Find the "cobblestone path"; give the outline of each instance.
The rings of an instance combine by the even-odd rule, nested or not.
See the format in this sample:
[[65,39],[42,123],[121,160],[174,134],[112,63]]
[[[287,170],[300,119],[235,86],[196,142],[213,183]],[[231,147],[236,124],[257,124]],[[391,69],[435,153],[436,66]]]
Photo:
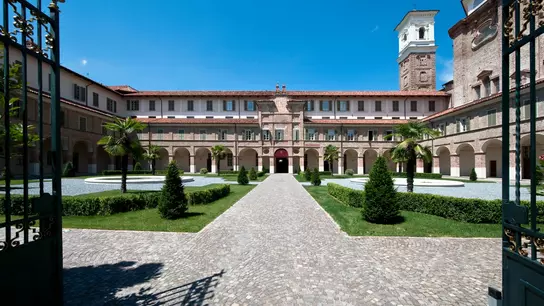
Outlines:
[[351,238],[344,234],[333,221],[293,177],[288,175],[272,175],[202,231],[195,234],[146,232],[83,230],[67,230],[64,234],[65,289],[66,303],[72,305],[130,304],[136,305],[385,305],[486,305],[488,284],[496,286],[500,283],[500,240],[494,239],[408,238],[380,237]]

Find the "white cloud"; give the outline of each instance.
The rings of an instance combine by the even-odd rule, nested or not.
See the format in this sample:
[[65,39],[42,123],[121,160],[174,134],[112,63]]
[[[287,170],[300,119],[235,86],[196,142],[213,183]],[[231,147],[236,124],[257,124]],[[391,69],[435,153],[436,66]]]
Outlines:
[[373,33],[379,30],[379,26],[377,25],[369,32]]
[[445,83],[451,81],[453,78],[454,67],[454,63],[453,59],[445,59],[437,56],[438,72],[438,78],[440,82]]
[[82,65],[85,66],[87,65],[88,61],[85,59],[84,58],[81,62]]

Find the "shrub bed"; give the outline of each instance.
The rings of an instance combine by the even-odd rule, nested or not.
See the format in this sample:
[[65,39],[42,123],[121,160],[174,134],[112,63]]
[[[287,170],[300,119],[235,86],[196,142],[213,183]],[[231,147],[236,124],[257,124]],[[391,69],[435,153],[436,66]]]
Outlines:
[[[138,193],[115,196],[97,197],[63,197],[62,203],[63,207],[63,216],[85,216],[108,215],[157,207],[160,195],[159,191],[150,193]],[[205,190],[186,193],[190,205],[205,204],[213,202],[229,195],[230,191],[230,185],[222,185],[222,186]],[[12,195],[11,199],[12,205],[11,213],[14,215],[22,215],[24,211],[24,204],[22,196]],[[0,214],[5,214],[5,199],[2,195],[0,198]],[[39,197],[34,196],[29,198],[30,201]]]
[[[471,199],[451,197],[428,194],[408,193],[397,192],[397,196],[399,205],[401,210],[423,213],[437,216],[457,221],[461,221],[471,223],[501,223],[502,217],[502,200],[491,200]],[[361,207],[364,200],[364,191],[356,190],[333,183],[327,185],[329,194],[348,206]],[[544,202],[540,201],[537,204],[538,213],[537,218],[537,223],[544,223]],[[529,206],[529,201],[521,201],[522,205]]]
[[[433,179],[440,179],[442,178],[442,174],[436,173],[415,173],[414,178]],[[391,174],[393,175],[391,176],[401,178],[405,178],[407,177],[407,173],[403,172],[395,172]]]

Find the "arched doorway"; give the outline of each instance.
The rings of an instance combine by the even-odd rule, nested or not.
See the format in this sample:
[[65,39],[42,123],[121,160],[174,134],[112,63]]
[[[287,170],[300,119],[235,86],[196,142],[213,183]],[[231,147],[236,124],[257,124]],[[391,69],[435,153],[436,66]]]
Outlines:
[[156,170],[166,170],[168,166],[169,160],[169,155],[167,150],[165,149],[167,148],[160,148],[158,152],[159,154],[159,158],[160,159],[156,160]]
[[486,177],[493,177],[500,178],[502,175],[502,142],[497,139],[492,139],[485,142],[482,146],[482,150],[485,154],[486,166]]
[[97,150],[97,172],[101,174],[104,170],[108,170],[108,167],[110,163],[111,158],[109,154],[104,150],[103,146],[99,145],[96,150]]
[[343,160],[344,162],[344,172],[349,169],[351,169],[356,175],[358,172],[358,152],[353,149],[349,149],[345,151]]
[[196,150],[195,159],[195,172],[200,172],[201,169],[207,169],[208,172],[211,172],[212,168],[211,165],[212,167],[211,151],[206,148],[200,148]]
[[439,158],[439,173],[443,175],[451,175],[451,161],[450,154],[451,156],[449,149],[445,147],[439,147],[437,150],[437,154]]
[[190,154],[188,149],[180,147],[180,148],[175,149],[174,156],[174,160],[175,160],[178,167],[180,169],[187,173],[190,172]]
[[364,152],[364,160],[363,158],[364,164],[364,172],[365,174],[369,174],[378,156],[378,152],[372,149],[369,149]]
[[461,176],[470,176],[472,169],[475,169],[475,152],[473,148],[470,144],[463,144],[458,147],[457,152],[459,156],[460,177]]
[[304,169],[308,169],[312,172],[315,168],[319,168],[319,154],[317,150],[313,149],[308,149],[305,151],[304,158]]
[[258,154],[256,150],[249,148],[247,148],[240,151],[239,156],[239,166],[242,167],[242,166],[249,171],[253,167],[256,171],[258,168]]
[[274,153],[275,161],[275,173],[288,173],[288,168],[289,164],[288,159],[288,152],[284,149],[279,149]]
[[[530,162],[531,164],[530,155],[530,135],[526,135],[521,138],[521,169],[522,179],[531,179]],[[536,134],[536,156],[537,160],[540,155],[544,154],[544,135]]]

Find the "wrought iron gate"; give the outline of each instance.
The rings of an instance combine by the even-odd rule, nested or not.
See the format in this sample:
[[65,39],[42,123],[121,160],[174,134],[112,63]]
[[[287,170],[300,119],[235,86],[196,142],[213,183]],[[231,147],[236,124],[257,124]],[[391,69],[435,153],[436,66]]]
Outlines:
[[[52,0],[46,8],[42,8],[42,1],[3,0],[2,8],[3,22],[0,26],[0,39],[3,62],[0,88],[1,108],[0,146],[3,166],[3,184],[0,196],[0,304],[11,305],[62,305],[62,299],[61,186],[60,88],[59,15],[58,3],[65,0]],[[38,178],[39,195],[29,196],[29,179],[32,174]],[[24,186],[12,186],[12,178],[22,177]],[[45,173],[45,164],[52,164],[52,173]],[[51,175],[52,181],[43,182],[45,175]],[[44,77],[51,76],[46,84]]]
[[[502,122],[503,144],[502,160],[503,238],[503,305],[544,305],[544,235],[537,226],[544,217],[542,211],[538,211],[536,204],[536,197],[538,158],[536,154],[536,120],[537,116],[536,107],[536,45],[538,37],[544,32],[544,0],[502,0],[502,9],[503,34],[502,41]],[[523,126],[529,124],[529,129],[524,127],[524,131],[529,131],[530,137],[530,148],[529,152],[531,185],[531,196],[529,205],[520,204],[521,150],[520,151],[522,127],[521,116],[521,97],[522,91],[528,91],[529,97],[529,122],[524,122]],[[510,201],[510,137],[514,134],[515,160],[515,194],[514,201]],[[511,75],[513,75],[515,83],[513,87],[515,118],[515,133],[510,130],[510,115]],[[529,83],[522,83],[522,75],[526,70],[522,68],[522,54],[529,57]],[[513,66],[509,65],[512,59]]]

